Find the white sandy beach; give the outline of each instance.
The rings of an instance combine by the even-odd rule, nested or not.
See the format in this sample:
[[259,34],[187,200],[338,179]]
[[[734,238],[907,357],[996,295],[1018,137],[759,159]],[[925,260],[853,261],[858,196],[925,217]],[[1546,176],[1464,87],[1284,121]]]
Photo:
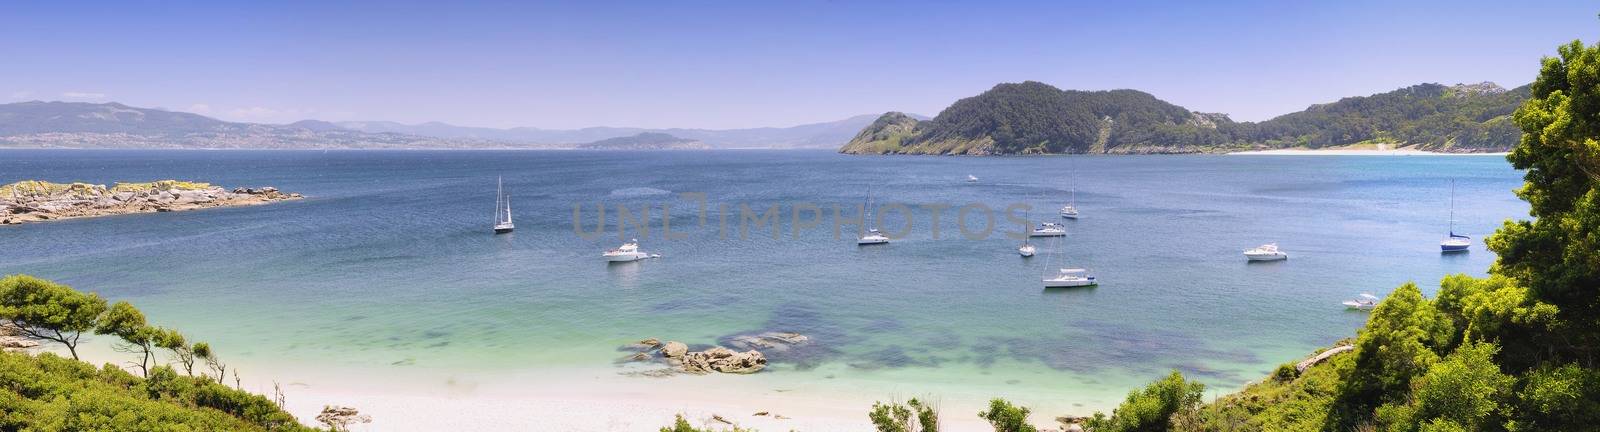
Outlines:
[[[731,428],[730,424],[713,419],[718,416],[741,427],[767,431],[837,431],[872,430],[867,415],[874,398],[866,394],[842,394],[810,388],[751,388],[751,377],[730,375],[684,376],[664,378],[620,377],[614,369],[563,373],[561,377],[545,375],[503,376],[493,382],[456,382],[451,390],[420,391],[375,383],[371,386],[312,384],[286,385],[286,409],[309,424],[324,405],[349,405],[374,418],[372,423],[351,427],[356,431],[429,431],[452,430],[551,431],[653,431],[672,423],[675,415],[682,414],[697,427]],[[983,408],[981,400],[942,400],[937,401],[944,414],[941,419],[949,430],[983,430],[987,425],[974,415]],[[1039,424],[1053,424],[1051,417],[1041,414],[1032,419]]]

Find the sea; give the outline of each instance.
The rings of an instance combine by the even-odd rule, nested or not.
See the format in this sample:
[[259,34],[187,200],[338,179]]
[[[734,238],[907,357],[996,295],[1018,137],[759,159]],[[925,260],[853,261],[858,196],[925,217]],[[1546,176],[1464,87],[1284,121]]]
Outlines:
[[[1357,332],[1368,316],[1340,305],[1365,291],[1381,297],[1404,283],[1416,283],[1430,296],[1446,274],[1485,275],[1495,258],[1482,241],[1507,220],[1528,219],[1528,206],[1513,194],[1523,176],[1501,156],[1292,156],[1204,155],[995,157],[851,156],[824,151],[764,150],[628,152],[548,151],[351,151],[0,150],[0,184],[26,179],[99,183],[184,179],[235,187],[274,187],[306,197],[267,205],[78,219],[0,227],[0,274],[28,273],[139,306],[155,324],[180,330],[253,376],[319,376],[357,383],[461,394],[461,380],[500,376],[603,376],[612,388],[648,388],[698,377],[651,378],[633,373],[663,366],[622,362],[630,342],[653,337],[707,347],[765,331],[807,335],[808,344],[769,354],[770,367],[752,376],[716,381],[754,394],[797,389],[815,394],[891,399],[927,395],[959,401],[1003,396],[1052,412],[1110,409],[1134,388],[1176,370],[1207,385],[1209,396],[1231,391]],[[1041,278],[1064,267],[1088,268],[1101,282],[1094,288],[1042,289]],[[1025,224],[1063,222],[1066,237],[1032,239],[1040,254],[1027,259],[1016,253]],[[492,234],[498,179],[511,201],[516,231]],[[633,239],[656,259],[608,264],[600,254]],[[1474,238],[1469,253],[1442,256],[1438,248],[1454,217],[1454,231]],[[1291,256],[1283,262],[1248,263],[1241,251],[1274,242]],[[858,246],[854,240],[866,224],[895,237],[888,245]],[[1074,199],[1082,216],[1061,220],[1056,210]]]

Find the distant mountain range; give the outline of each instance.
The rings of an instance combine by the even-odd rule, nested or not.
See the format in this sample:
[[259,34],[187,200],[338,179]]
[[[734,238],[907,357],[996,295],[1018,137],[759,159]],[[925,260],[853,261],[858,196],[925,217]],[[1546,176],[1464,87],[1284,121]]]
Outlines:
[[600,127],[569,130],[526,128],[498,129],[456,126],[435,122],[412,125],[389,122],[333,122],[306,120],[284,125],[230,122],[190,113],[133,107],[117,103],[35,102],[0,104],[0,147],[25,148],[253,148],[282,149],[377,148],[434,149],[497,148],[586,148],[606,139],[647,135],[633,144],[612,144],[604,148],[651,147],[647,140],[668,147],[699,147],[688,143],[667,143],[658,134],[699,143],[708,148],[836,148],[876,118],[866,114],[837,121],[781,128],[775,127],[719,130],[703,129],[659,129]]
[[1365,97],[1350,97],[1260,122],[1234,122],[1225,114],[1195,112],[1136,90],[1086,91],[1062,90],[1040,82],[1003,83],[981,94],[957,101],[932,119],[924,121],[895,112],[882,114],[838,151],[855,154],[920,154],[973,155],[1084,153],[1181,153],[1298,147],[1316,148],[1379,143],[1424,150],[1455,152],[1505,151],[1517,142],[1521,133],[1508,117],[1530,95],[1528,86],[1507,90],[1493,83],[1447,85],[1423,84]]
[[806,124],[790,127],[771,127],[716,130],[711,129],[602,127],[560,130],[525,127],[502,129],[458,126],[435,122],[412,125],[383,121],[365,121],[339,122],[339,126],[352,130],[371,132],[384,132],[453,139],[475,139],[530,143],[580,143],[644,133],[658,133],[701,141],[715,148],[834,148],[847,141],[860,130],[874,120],[877,116],[868,114],[830,122]]

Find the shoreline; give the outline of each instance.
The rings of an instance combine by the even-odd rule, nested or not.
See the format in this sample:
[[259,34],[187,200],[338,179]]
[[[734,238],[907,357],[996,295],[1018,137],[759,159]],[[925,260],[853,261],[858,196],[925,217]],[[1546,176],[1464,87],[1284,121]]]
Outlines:
[[211,208],[251,206],[304,198],[301,194],[280,192],[274,187],[228,189],[206,183],[171,180],[162,180],[145,183],[116,183],[110,186],[85,183],[57,183],[35,180],[24,180],[0,186],[0,226],[134,214],[187,211]]
[[1224,153],[1228,155],[1255,156],[1498,156],[1505,157],[1509,152],[1454,153],[1446,152],[1437,152],[1408,149],[1392,149],[1388,150],[1335,148],[1337,149],[1281,149],[1241,151]]

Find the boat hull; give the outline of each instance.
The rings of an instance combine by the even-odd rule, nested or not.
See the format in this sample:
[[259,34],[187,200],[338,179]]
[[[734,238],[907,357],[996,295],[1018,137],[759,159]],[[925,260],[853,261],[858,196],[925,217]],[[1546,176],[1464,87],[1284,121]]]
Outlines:
[[1449,243],[1447,242],[1440,245],[1441,252],[1445,253],[1464,252],[1470,250],[1470,243]]
[[513,232],[514,228],[508,227],[498,227],[493,230],[495,234],[504,234]]
[[1044,288],[1064,288],[1081,287],[1096,286],[1097,282],[1093,279],[1083,280],[1073,279],[1075,280],[1050,280],[1048,279],[1043,281]]
[[890,241],[886,238],[864,238],[858,240],[858,245],[871,245],[886,244]]
[[629,262],[641,260],[646,258],[649,256],[642,254],[628,254],[626,255],[607,255],[603,257],[607,262],[617,263],[615,262]]
[[1029,234],[1030,237],[1053,237],[1064,236],[1067,234],[1065,232],[1061,232],[1047,231],[1046,232],[1034,231]]
[[1248,261],[1262,262],[1267,261],[1278,261],[1287,259],[1287,254],[1245,254]]

